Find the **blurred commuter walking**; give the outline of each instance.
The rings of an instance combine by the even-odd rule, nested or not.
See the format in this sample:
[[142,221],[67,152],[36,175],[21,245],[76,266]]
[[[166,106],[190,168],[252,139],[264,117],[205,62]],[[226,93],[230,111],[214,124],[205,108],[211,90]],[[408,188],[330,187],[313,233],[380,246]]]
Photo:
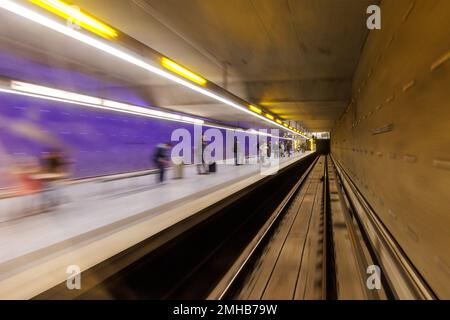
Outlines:
[[266,142],[263,142],[259,147],[259,162],[263,165],[265,164],[268,151],[268,146]]
[[290,157],[291,157],[292,147],[292,141],[287,141],[286,147],[287,149],[287,156]]
[[198,141],[195,150],[197,156],[196,163],[197,173],[200,174],[207,174],[208,172],[204,156],[204,152],[207,145],[207,143],[205,140],[204,136],[202,135]]
[[68,162],[62,151],[58,149],[51,149],[42,155],[41,162],[41,174],[37,177],[42,183],[43,187],[42,194],[42,204],[43,210],[45,210],[60,204],[62,199],[62,195],[61,191],[62,185],[62,180],[67,177],[68,173],[68,167],[67,169]]
[[159,171],[158,174],[159,180],[158,178],[159,183],[163,183],[164,181],[166,167],[169,163],[169,159],[168,152],[170,145],[169,143],[162,143],[157,145],[153,156],[153,160],[155,164]]
[[306,149],[306,145],[307,144],[303,143],[301,145],[301,150],[302,154],[304,154]]
[[239,160],[240,160],[239,157],[239,152],[238,139],[236,138],[234,138],[233,152],[234,154],[234,161],[236,166],[240,165]]
[[39,163],[38,159],[31,157],[26,157],[24,158],[16,158],[15,161],[16,162],[11,168],[10,172],[15,178],[15,180],[18,184],[17,195],[26,195],[31,194],[42,191],[43,187],[41,179],[38,178],[41,173],[41,167]]

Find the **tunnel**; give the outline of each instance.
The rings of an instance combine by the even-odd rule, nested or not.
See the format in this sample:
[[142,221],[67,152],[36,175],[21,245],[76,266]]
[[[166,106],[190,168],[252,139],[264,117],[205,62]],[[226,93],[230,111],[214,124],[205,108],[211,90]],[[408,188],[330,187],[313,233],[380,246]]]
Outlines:
[[[330,300],[449,300],[450,288],[450,0],[0,0],[0,300],[81,300],[268,301]],[[226,305],[228,314],[243,315],[253,309]],[[192,316],[203,309],[185,309]],[[180,306],[172,315],[183,314]]]

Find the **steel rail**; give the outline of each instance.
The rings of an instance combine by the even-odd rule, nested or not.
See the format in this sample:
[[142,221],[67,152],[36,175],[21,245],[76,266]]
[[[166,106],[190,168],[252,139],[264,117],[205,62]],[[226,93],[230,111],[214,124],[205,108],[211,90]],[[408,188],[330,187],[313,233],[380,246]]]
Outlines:
[[332,161],[347,197],[350,200],[354,210],[360,222],[361,231],[365,233],[370,245],[374,252],[389,286],[391,291],[396,299],[404,299],[408,300],[412,299],[431,300],[437,299],[437,297],[402,249],[396,240],[371,207],[369,203],[360,192],[344,168],[331,156]]
[[317,157],[283,200],[271,216],[271,217],[261,230],[250,243],[227,273],[211,292],[206,299],[213,299],[222,300],[226,298],[232,287],[236,284],[237,280],[242,274],[252,259],[261,247],[261,246],[266,240],[282,217],[291,201],[298,192],[311,171],[317,163],[317,162],[320,157]]

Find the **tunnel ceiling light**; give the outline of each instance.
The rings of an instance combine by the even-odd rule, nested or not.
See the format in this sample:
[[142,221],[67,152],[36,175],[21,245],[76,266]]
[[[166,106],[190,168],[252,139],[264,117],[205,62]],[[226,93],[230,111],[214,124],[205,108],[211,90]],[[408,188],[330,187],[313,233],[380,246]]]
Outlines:
[[276,118],[276,123],[277,123],[281,125],[283,124],[281,120],[277,119]]
[[207,82],[207,80],[200,76],[183,67],[175,62],[165,57],[164,56],[161,60],[161,62],[162,66],[171,71],[198,84],[204,86]]
[[[289,130],[271,119],[251,111],[247,107],[234,102],[179,77],[146,62],[137,57],[133,54],[126,51],[123,51],[104,42],[68,27],[45,16],[35,12],[10,0],[0,0],[0,7],[22,17],[35,22],[41,25],[74,39],[136,66],[179,84],[199,93],[209,97],[241,111],[251,115],[271,124],[279,127],[285,130]],[[302,135],[304,138],[309,139],[309,137]],[[292,129],[291,132],[295,133]]]
[[253,105],[250,105],[249,107],[251,111],[255,112],[259,114],[262,114],[262,110],[259,108]]
[[274,120],[274,116],[270,115],[272,114],[267,114],[265,115],[268,119],[273,120]]
[[46,10],[63,18],[73,21],[73,23],[78,25],[102,37],[109,39],[117,37],[118,35],[117,31],[105,24],[99,21],[75,7],[58,0],[28,0],[31,2],[41,7]]

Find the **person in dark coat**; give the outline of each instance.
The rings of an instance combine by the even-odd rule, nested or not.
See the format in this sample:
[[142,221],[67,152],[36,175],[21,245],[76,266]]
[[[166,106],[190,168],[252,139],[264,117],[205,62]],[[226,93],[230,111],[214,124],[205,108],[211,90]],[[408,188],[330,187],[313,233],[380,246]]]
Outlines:
[[234,140],[234,144],[233,148],[235,164],[237,166],[239,165],[238,160],[238,140],[236,137]]
[[46,210],[52,207],[59,205],[62,199],[61,188],[60,182],[69,175],[67,169],[68,163],[62,150],[55,148],[43,153],[41,160],[42,175],[41,182],[43,186],[42,199],[42,209]]
[[159,171],[159,181],[160,183],[164,182],[164,177],[166,166],[168,165],[169,161],[168,151],[170,147],[170,143],[162,143],[157,145],[154,153],[153,158],[155,164]]

